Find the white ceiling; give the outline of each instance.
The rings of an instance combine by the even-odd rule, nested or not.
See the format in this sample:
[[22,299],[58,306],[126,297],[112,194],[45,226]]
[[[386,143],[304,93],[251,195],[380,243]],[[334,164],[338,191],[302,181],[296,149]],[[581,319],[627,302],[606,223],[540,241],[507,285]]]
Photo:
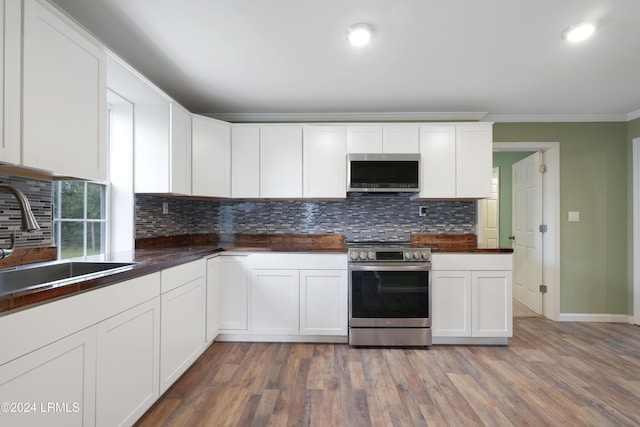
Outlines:
[[[640,116],[640,1],[634,0],[184,0],[52,0],[112,49],[189,110],[232,121],[286,120],[439,119],[475,119],[503,121],[625,121]],[[594,37],[581,44],[570,44],[561,38],[561,32],[569,25],[587,19],[597,19],[600,27]],[[371,45],[359,49],[349,46],[344,35],[347,27],[356,22],[368,22],[376,29]]]

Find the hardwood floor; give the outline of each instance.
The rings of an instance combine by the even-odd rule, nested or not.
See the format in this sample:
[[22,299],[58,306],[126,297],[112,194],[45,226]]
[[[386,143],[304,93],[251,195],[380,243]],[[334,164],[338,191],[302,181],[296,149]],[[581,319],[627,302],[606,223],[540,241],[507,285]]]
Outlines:
[[428,349],[373,349],[351,348],[347,345],[259,343],[214,343],[139,422],[139,426],[506,426],[640,426],[640,327],[624,324],[555,322],[538,318],[514,318],[514,336],[507,347],[479,346],[433,346]]

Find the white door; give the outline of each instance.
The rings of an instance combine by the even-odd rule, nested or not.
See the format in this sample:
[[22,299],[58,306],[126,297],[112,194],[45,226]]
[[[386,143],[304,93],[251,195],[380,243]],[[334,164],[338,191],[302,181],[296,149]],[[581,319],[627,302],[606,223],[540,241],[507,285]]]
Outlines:
[[514,295],[515,299],[537,313],[542,315],[542,294],[538,288],[542,283],[542,234],[539,227],[542,223],[542,173],[540,172],[541,156],[539,151],[512,165],[512,228],[514,256]]
[[492,193],[490,198],[480,200],[480,210],[482,245],[487,248],[499,248],[499,168],[497,167],[493,169],[492,186]]

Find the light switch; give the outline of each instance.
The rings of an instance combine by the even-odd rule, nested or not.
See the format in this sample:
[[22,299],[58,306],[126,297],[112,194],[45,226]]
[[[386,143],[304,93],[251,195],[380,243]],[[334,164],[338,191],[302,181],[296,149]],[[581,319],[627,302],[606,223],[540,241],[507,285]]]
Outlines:
[[568,221],[572,222],[576,222],[580,221],[580,212],[578,211],[569,211],[568,214]]

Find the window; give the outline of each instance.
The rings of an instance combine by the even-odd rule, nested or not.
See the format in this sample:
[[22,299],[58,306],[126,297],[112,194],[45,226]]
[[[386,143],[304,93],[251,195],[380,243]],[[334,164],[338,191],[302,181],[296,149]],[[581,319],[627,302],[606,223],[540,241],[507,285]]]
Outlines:
[[54,240],[58,248],[58,257],[62,259],[105,254],[106,243],[106,186],[101,184],[81,181],[56,181],[53,186],[53,214]]

